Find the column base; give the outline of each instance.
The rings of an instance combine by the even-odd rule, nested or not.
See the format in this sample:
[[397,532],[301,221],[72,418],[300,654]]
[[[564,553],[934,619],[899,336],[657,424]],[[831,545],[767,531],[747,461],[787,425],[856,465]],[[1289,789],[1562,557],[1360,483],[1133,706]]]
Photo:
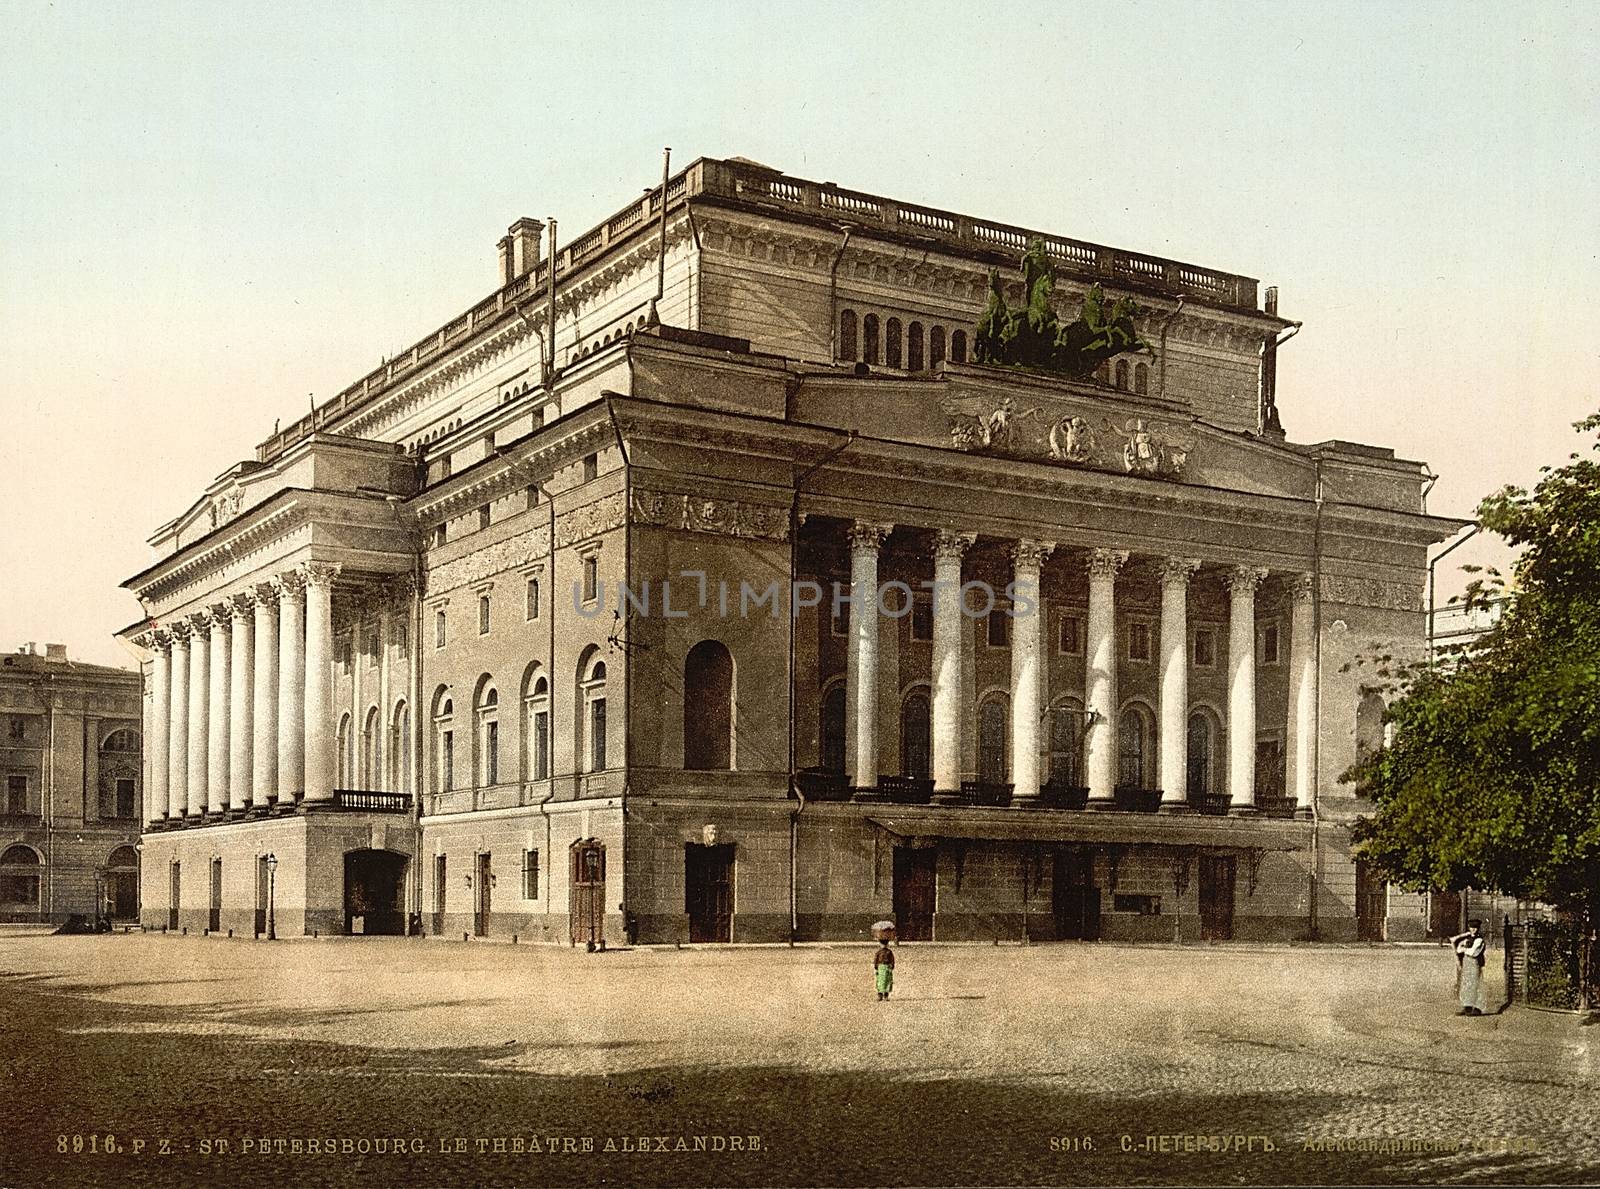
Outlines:
[[1086,800],[1085,809],[1089,811],[1114,811],[1118,808],[1114,797],[1097,797],[1091,796]]
[[1045,799],[1041,794],[1020,794],[1013,793],[1010,808],[1033,809],[1043,808]]
[[1192,812],[1192,807],[1185,801],[1161,801],[1157,807],[1157,813],[1162,814],[1187,814]]
[[1301,820],[1308,821],[1313,819],[1313,814],[1312,809],[1308,806],[1301,806],[1296,808],[1294,816],[1296,820]]
[[851,790],[851,801],[859,803],[887,803],[891,798],[885,793],[876,788],[856,788]]
[[1259,811],[1257,806],[1253,804],[1230,804],[1228,811],[1228,816],[1233,817],[1247,817],[1257,815]]
[[961,806],[967,804],[966,797],[958,790],[935,790],[931,797],[930,803],[935,805],[952,806]]

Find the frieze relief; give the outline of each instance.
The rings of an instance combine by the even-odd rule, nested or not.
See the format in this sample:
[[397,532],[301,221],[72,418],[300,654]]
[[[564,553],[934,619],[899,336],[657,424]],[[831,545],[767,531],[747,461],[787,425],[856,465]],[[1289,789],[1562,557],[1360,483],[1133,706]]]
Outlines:
[[1175,480],[1183,477],[1197,440],[1174,425],[1139,416],[1116,422],[1102,416],[1094,421],[1072,410],[1050,411],[1041,406],[1018,410],[1010,396],[998,401],[971,398],[948,400],[946,408],[952,444],[963,452],[991,454]]
[[428,574],[427,586],[430,593],[442,593],[524,565],[549,553],[549,527],[544,525],[503,540],[431,569]]
[[562,548],[620,527],[624,521],[624,501],[621,492],[614,492],[557,518],[555,533],[555,547]]
[[1409,612],[1420,612],[1424,609],[1422,588],[1416,584],[1389,582],[1369,578],[1323,574],[1321,578],[1323,600],[1328,602]]
[[632,515],[640,522],[660,527],[686,531],[714,533],[734,537],[785,542],[789,536],[788,513],[785,508],[726,499],[637,489],[632,494]]

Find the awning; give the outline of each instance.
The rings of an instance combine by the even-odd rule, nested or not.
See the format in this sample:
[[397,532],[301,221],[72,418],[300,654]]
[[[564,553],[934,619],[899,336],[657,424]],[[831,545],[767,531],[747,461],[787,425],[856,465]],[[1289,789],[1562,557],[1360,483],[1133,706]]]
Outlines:
[[1310,848],[1311,823],[1289,819],[1034,809],[945,809],[929,806],[871,815],[867,819],[871,824],[898,837],[1018,842],[1144,845],[1244,850],[1289,851]]

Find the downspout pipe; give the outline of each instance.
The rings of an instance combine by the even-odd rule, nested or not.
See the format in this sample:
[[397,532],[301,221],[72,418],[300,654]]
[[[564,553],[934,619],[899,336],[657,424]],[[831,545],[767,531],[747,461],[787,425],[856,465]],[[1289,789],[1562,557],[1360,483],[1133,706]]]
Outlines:
[[[1282,428],[1278,416],[1276,404],[1276,361],[1278,349],[1301,330],[1302,322],[1291,322],[1274,337],[1263,342],[1261,357],[1258,420],[1258,432],[1282,434]],[[1269,312],[1276,313],[1275,293]]]
[[830,359],[837,362],[839,356],[837,295],[838,291],[838,270],[853,233],[854,224],[842,224],[839,229],[843,232],[841,241],[833,256],[829,269],[830,351]]
[[1471,524],[1467,531],[1429,560],[1427,585],[1428,599],[1428,606],[1426,637],[1429,664],[1433,664],[1435,634],[1436,598],[1436,567],[1443,558],[1480,533],[1483,526],[1476,522]]
[[1313,696],[1313,729],[1317,734],[1316,744],[1313,748],[1311,814],[1312,839],[1308,894],[1308,923],[1311,939],[1316,940],[1320,934],[1319,903],[1318,897],[1321,871],[1320,824],[1320,774],[1322,762],[1322,749],[1320,745],[1323,667],[1322,662],[1322,562],[1323,516],[1325,497],[1322,456],[1316,458],[1314,498],[1315,514],[1312,568],[1313,660],[1314,671]]
[[[632,758],[631,713],[635,695],[633,657],[625,646],[623,652],[625,691],[623,702],[623,783],[620,800],[621,815],[623,823],[624,880],[627,872],[628,816],[628,799],[630,790]],[[627,447],[614,409],[614,394],[608,392],[603,396],[624,470],[624,557],[623,589],[632,591],[632,564],[631,467]],[[623,898],[618,907],[624,921],[625,940],[632,945],[632,931],[628,926],[628,915],[625,905],[628,892],[624,886]],[[624,642],[631,640],[631,603],[621,624]],[[665,183],[663,189],[663,206],[665,201]]]

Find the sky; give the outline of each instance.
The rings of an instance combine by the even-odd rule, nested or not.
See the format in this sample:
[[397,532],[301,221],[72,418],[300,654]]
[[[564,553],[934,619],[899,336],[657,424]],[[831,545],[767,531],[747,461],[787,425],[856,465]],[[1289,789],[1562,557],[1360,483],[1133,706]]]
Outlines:
[[[1291,441],[1341,438],[1390,447],[1439,473],[1429,511],[1468,519],[1481,496],[1509,482],[1526,486],[1583,444],[1570,425],[1600,406],[1600,5],[1588,3],[1044,4],[574,4],[108,5],[10,0],[0,7],[0,500],[9,528],[0,561],[0,651],[31,641],[65,643],[78,659],[131,665],[112,633],[141,616],[121,582],[155,560],[147,538],[267,435],[493,291],[497,240],[518,216],[558,217],[567,236],[591,227],[659,178],[660,157],[743,156],[809,178],[1253,276],[1280,287],[1282,315],[1306,324],[1280,356],[1279,411]],[[1441,565],[1441,597],[1459,559],[1504,560],[1475,541]]]

